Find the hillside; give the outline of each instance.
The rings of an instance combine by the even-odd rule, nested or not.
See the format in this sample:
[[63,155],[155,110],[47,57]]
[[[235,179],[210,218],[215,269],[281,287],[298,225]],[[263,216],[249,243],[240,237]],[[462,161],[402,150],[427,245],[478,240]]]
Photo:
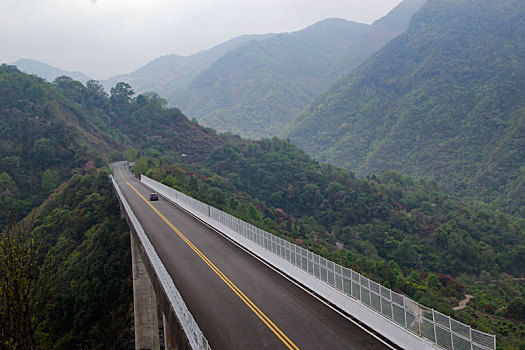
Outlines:
[[367,25],[336,19],[331,19],[316,24],[301,31],[288,34],[280,34],[276,37],[262,41],[248,43],[224,55],[193,80],[188,90],[188,100],[180,106],[188,115],[197,119],[204,125],[210,126],[220,131],[228,131],[253,138],[278,134],[282,127],[314,97],[328,87],[333,75],[330,64],[347,45],[368,29]]
[[170,105],[178,107],[183,103],[186,96],[185,92],[195,77],[203,71],[216,60],[223,55],[246,42],[262,40],[273,36],[273,34],[261,34],[259,35],[243,35],[230,40],[223,43],[189,56],[181,56],[172,54],[157,58],[139,69],[128,74],[117,75],[106,80],[101,81],[104,87],[108,90],[118,82],[125,82],[133,86],[137,93],[148,91],[155,91],[167,99]]
[[405,0],[386,16],[371,25],[360,24],[339,19],[324,20],[298,32],[284,34],[262,41],[248,43],[221,57],[195,79],[188,90],[188,99],[179,106],[189,117],[194,117],[204,125],[212,127],[219,131],[227,131],[251,138],[259,138],[279,135],[287,124],[314,98],[323,92],[338,78],[366,59],[372,53],[405,29],[411,16],[423,2],[422,0]]
[[[409,296],[422,303],[470,324],[478,329],[498,334],[498,348],[512,349],[525,341],[523,318],[513,311],[525,294],[525,285],[516,280],[523,275],[523,257],[525,253],[525,222],[480,204],[476,206],[463,204],[440,192],[433,180],[415,180],[393,171],[366,179],[360,179],[347,170],[317,162],[288,142],[276,138],[248,142],[229,136],[224,146],[216,148],[207,160],[197,165],[172,164],[144,158],[138,159],[134,171],[149,176],[277,235],[348,267],[361,271],[367,276]],[[452,309],[466,293],[476,295],[465,310],[456,311]]]
[[347,74],[354,68],[363,62],[370,56],[395,37],[406,30],[412,17],[422,6],[427,0],[404,0],[383,17],[373,22],[368,31],[362,35],[344,51],[332,65],[337,78],[340,78],[343,74]]
[[[184,159],[181,154],[186,153],[194,159],[205,156],[224,141],[211,132],[189,121],[176,109],[164,108],[165,101],[155,94],[141,94],[136,97],[128,85],[121,83],[111,89],[111,95],[106,94],[98,81],[88,81],[86,86],[65,76],[59,77],[51,84],[38,77],[20,72],[16,66],[0,65],[0,277],[0,348],[71,349],[75,348],[126,349],[133,340],[130,271],[129,230],[120,215],[118,204],[112,193],[106,166],[111,159],[121,159],[123,155],[144,154],[174,160]],[[28,289],[28,294],[18,299],[19,294],[10,292],[19,287]]]
[[68,76],[72,78],[85,84],[90,78],[86,75],[84,73],[78,72],[65,71],[42,62],[30,59],[20,59],[11,64],[18,67],[18,69],[24,72],[29,74],[33,74],[43,78],[49,82],[51,82],[55,79],[60,76]]
[[133,92],[129,86],[117,85],[109,97],[97,82],[89,81],[86,86],[67,77],[58,77],[52,85],[40,78],[22,73],[15,66],[1,65],[0,73],[0,231],[5,223],[10,208],[18,208],[20,218],[43,201],[49,194],[74,173],[105,165],[112,159],[120,158],[125,148],[136,148],[147,154],[161,154],[171,159],[179,159],[182,153],[191,156],[205,155],[222,142],[214,133],[188,121],[179,110],[163,108],[165,101],[155,94],[140,95],[132,99]]
[[54,86],[40,78],[22,73],[13,66],[1,65],[0,70],[0,191],[1,195],[0,230],[6,222],[7,213],[10,207],[18,208],[20,215],[25,215],[36,205],[40,204],[55,188],[70,177],[73,169],[81,169],[90,161],[97,165],[107,163],[107,155],[119,148],[118,144],[110,137],[91,127],[82,114],[76,112],[74,107]]
[[[129,243],[129,229],[120,214],[118,203],[113,195],[108,170],[93,170],[86,175],[75,175],[29,217],[20,224],[10,224],[6,231],[0,232],[0,320],[0,349],[44,349],[48,350],[89,349],[126,349],[133,340],[131,262]],[[17,300],[16,293],[7,292],[22,286],[31,292]]]
[[525,67],[522,63],[525,59],[525,45],[522,39],[525,31],[525,3],[518,1],[436,1],[429,1],[413,18],[408,31],[391,42],[308,106],[285,133],[293,142],[321,161],[328,161],[354,170],[359,174],[381,173],[390,169],[420,177],[433,176],[445,192],[475,197],[505,207],[509,212],[525,215],[524,191],[525,136]]

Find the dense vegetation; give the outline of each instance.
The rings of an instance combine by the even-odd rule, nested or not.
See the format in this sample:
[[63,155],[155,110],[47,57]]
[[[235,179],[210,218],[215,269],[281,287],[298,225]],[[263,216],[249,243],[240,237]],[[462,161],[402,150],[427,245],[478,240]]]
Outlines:
[[[2,278],[8,272],[9,280],[0,279],[0,307],[0,323],[0,349],[106,349],[125,348],[130,337],[132,296],[131,287],[131,262],[129,244],[129,232],[126,224],[121,218],[118,205],[113,196],[108,176],[109,172],[92,170],[86,175],[76,175],[21,225],[19,230],[11,226],[1,235],[0,254],[3,264],[14,263],[20,259],[27,264],[8,270],[0,269]],[[19,295],[18,291],[30,286],[28,295]],[[11,234],[11,246],[6,245],[6,236]],[[41,272],[33,273],[25,268]]]
[[83,115],[75,112],[77,107],[71,101],[67,101],[59,91],[39,78],[21,73],[13,66],[1,65],[0,70],[0,206],[0,230],[6,222],[8,207],[17,207],[21,215],[25,215],[34,207],[39,204],[59,185],[71,176],[73,168],[79,170],[89,161],[98,166],[108,161],[106,155],[118,147],[113,140],[90,128]]
[[16,207],[21,216],[25,215],[34,207],[39,204],[57,187],[74,173],[108,164],[111,158],[116,159],[126,146],[140,149],[147,154],[152,154],[157,150],[164,150],[164,154],[175,160],[183,154],[194,158],[207,153],[216,145],[222,142],[212,131],[204,129],[188,121],[179,110],[164,108],[165,101],[154,93],[144,93],[134,97],[134,93],[129,85],[122,83],[116,85],[109,96],[97,81],[89,81],[86,85],[67,77],[58,77],[52,85],[39,78],[19,72],[14,66],[2,65],[0,69],[0,195],[0,230],[6,222],[8,207]]
[[[214,151],[207,160],[196,166],[182,166],[150,158],[138,158],[134,171],[143,173],[287,239],[310,249],[336,262],[361,271],[384,284],[408,295],[424,304],[454,316],[482,330],[497,333],[502,344],[516,344],[524,339],[523,328],[524,318],[514,308],[521,310],[519,305],[525,294],[525,286],[514,278],[522,277],[525,254],[525,222],[481,204],[473,206],[464,204],[440,192],[435,181],[415,180],[392,171],[366,179],[357,179],[353,173],[338,167],[320,164],[288,142],[276,138],[253,142],[228,136],[228,142]],[[451,310],[466,293],[473,293],[475,297],[465,310],[458,311]]]
[[361,174],[381,173],[393,169],[403,173],[424,177],[434,177],[445,192],[475,197],[522,216],[525,214],[524,194],[525,134],[525,101],[523,97],[525,89],[524,46],[523,41],[525,6],[521,1],[430,1],[414,16],[407,32],[394,39],[368,61],[338,83],[303,112],[288,132],[291,140],[319,159],[345,166]]

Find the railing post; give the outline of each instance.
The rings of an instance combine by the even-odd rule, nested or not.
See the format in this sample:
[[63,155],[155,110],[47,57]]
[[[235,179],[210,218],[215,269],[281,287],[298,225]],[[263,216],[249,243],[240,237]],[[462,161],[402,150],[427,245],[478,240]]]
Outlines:
[[453,348],[454,350],[454,341],[452,329],[451,325],[451,319],[449,315],[448,317],[449,324],[449,328],[451,339],[452,350]]
[[421,325],[423,317],[423,313],[424,312],[420,311],[419,303],[416,303],[417,307],[417,312],[420,318],[420,321],[419,319],[418,325],[419,335],[422,336]]
[[436,323],[434,313],[434,309],[432,309],[432,322],[434,333],[434,341],[437,345],[437,340]]

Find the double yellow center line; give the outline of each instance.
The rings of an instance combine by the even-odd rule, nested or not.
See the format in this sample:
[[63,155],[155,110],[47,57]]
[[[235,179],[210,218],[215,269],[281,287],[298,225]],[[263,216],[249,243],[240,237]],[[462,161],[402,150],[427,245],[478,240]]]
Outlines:
[[138,191],[138,190],[125,179],[120,168],[119,169],[120,174],[128,186],[134,190],[140,198],[145,201],[162,220],[195,252],[217,275],[262,321],[284,344],[289,349],[299,350],[299,348],[274,324],[250,299],[221,271],[182,233],[161,213],[143,196]]

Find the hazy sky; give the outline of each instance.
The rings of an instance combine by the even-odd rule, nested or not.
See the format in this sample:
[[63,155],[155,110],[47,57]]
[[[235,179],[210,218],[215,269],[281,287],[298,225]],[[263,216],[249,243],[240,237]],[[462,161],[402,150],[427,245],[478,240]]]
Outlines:
[[370,23],[383,16],[400,2],[400,0],[0,0],[0,62],[10,63],[20,58],[32,58],[69,71],[80,71],[94,78],[100,79],[121,73],[129,73],[155,58],[167,54],[189,55],[242,34],[296,31],[325,18],[336,17],[366,23]]

